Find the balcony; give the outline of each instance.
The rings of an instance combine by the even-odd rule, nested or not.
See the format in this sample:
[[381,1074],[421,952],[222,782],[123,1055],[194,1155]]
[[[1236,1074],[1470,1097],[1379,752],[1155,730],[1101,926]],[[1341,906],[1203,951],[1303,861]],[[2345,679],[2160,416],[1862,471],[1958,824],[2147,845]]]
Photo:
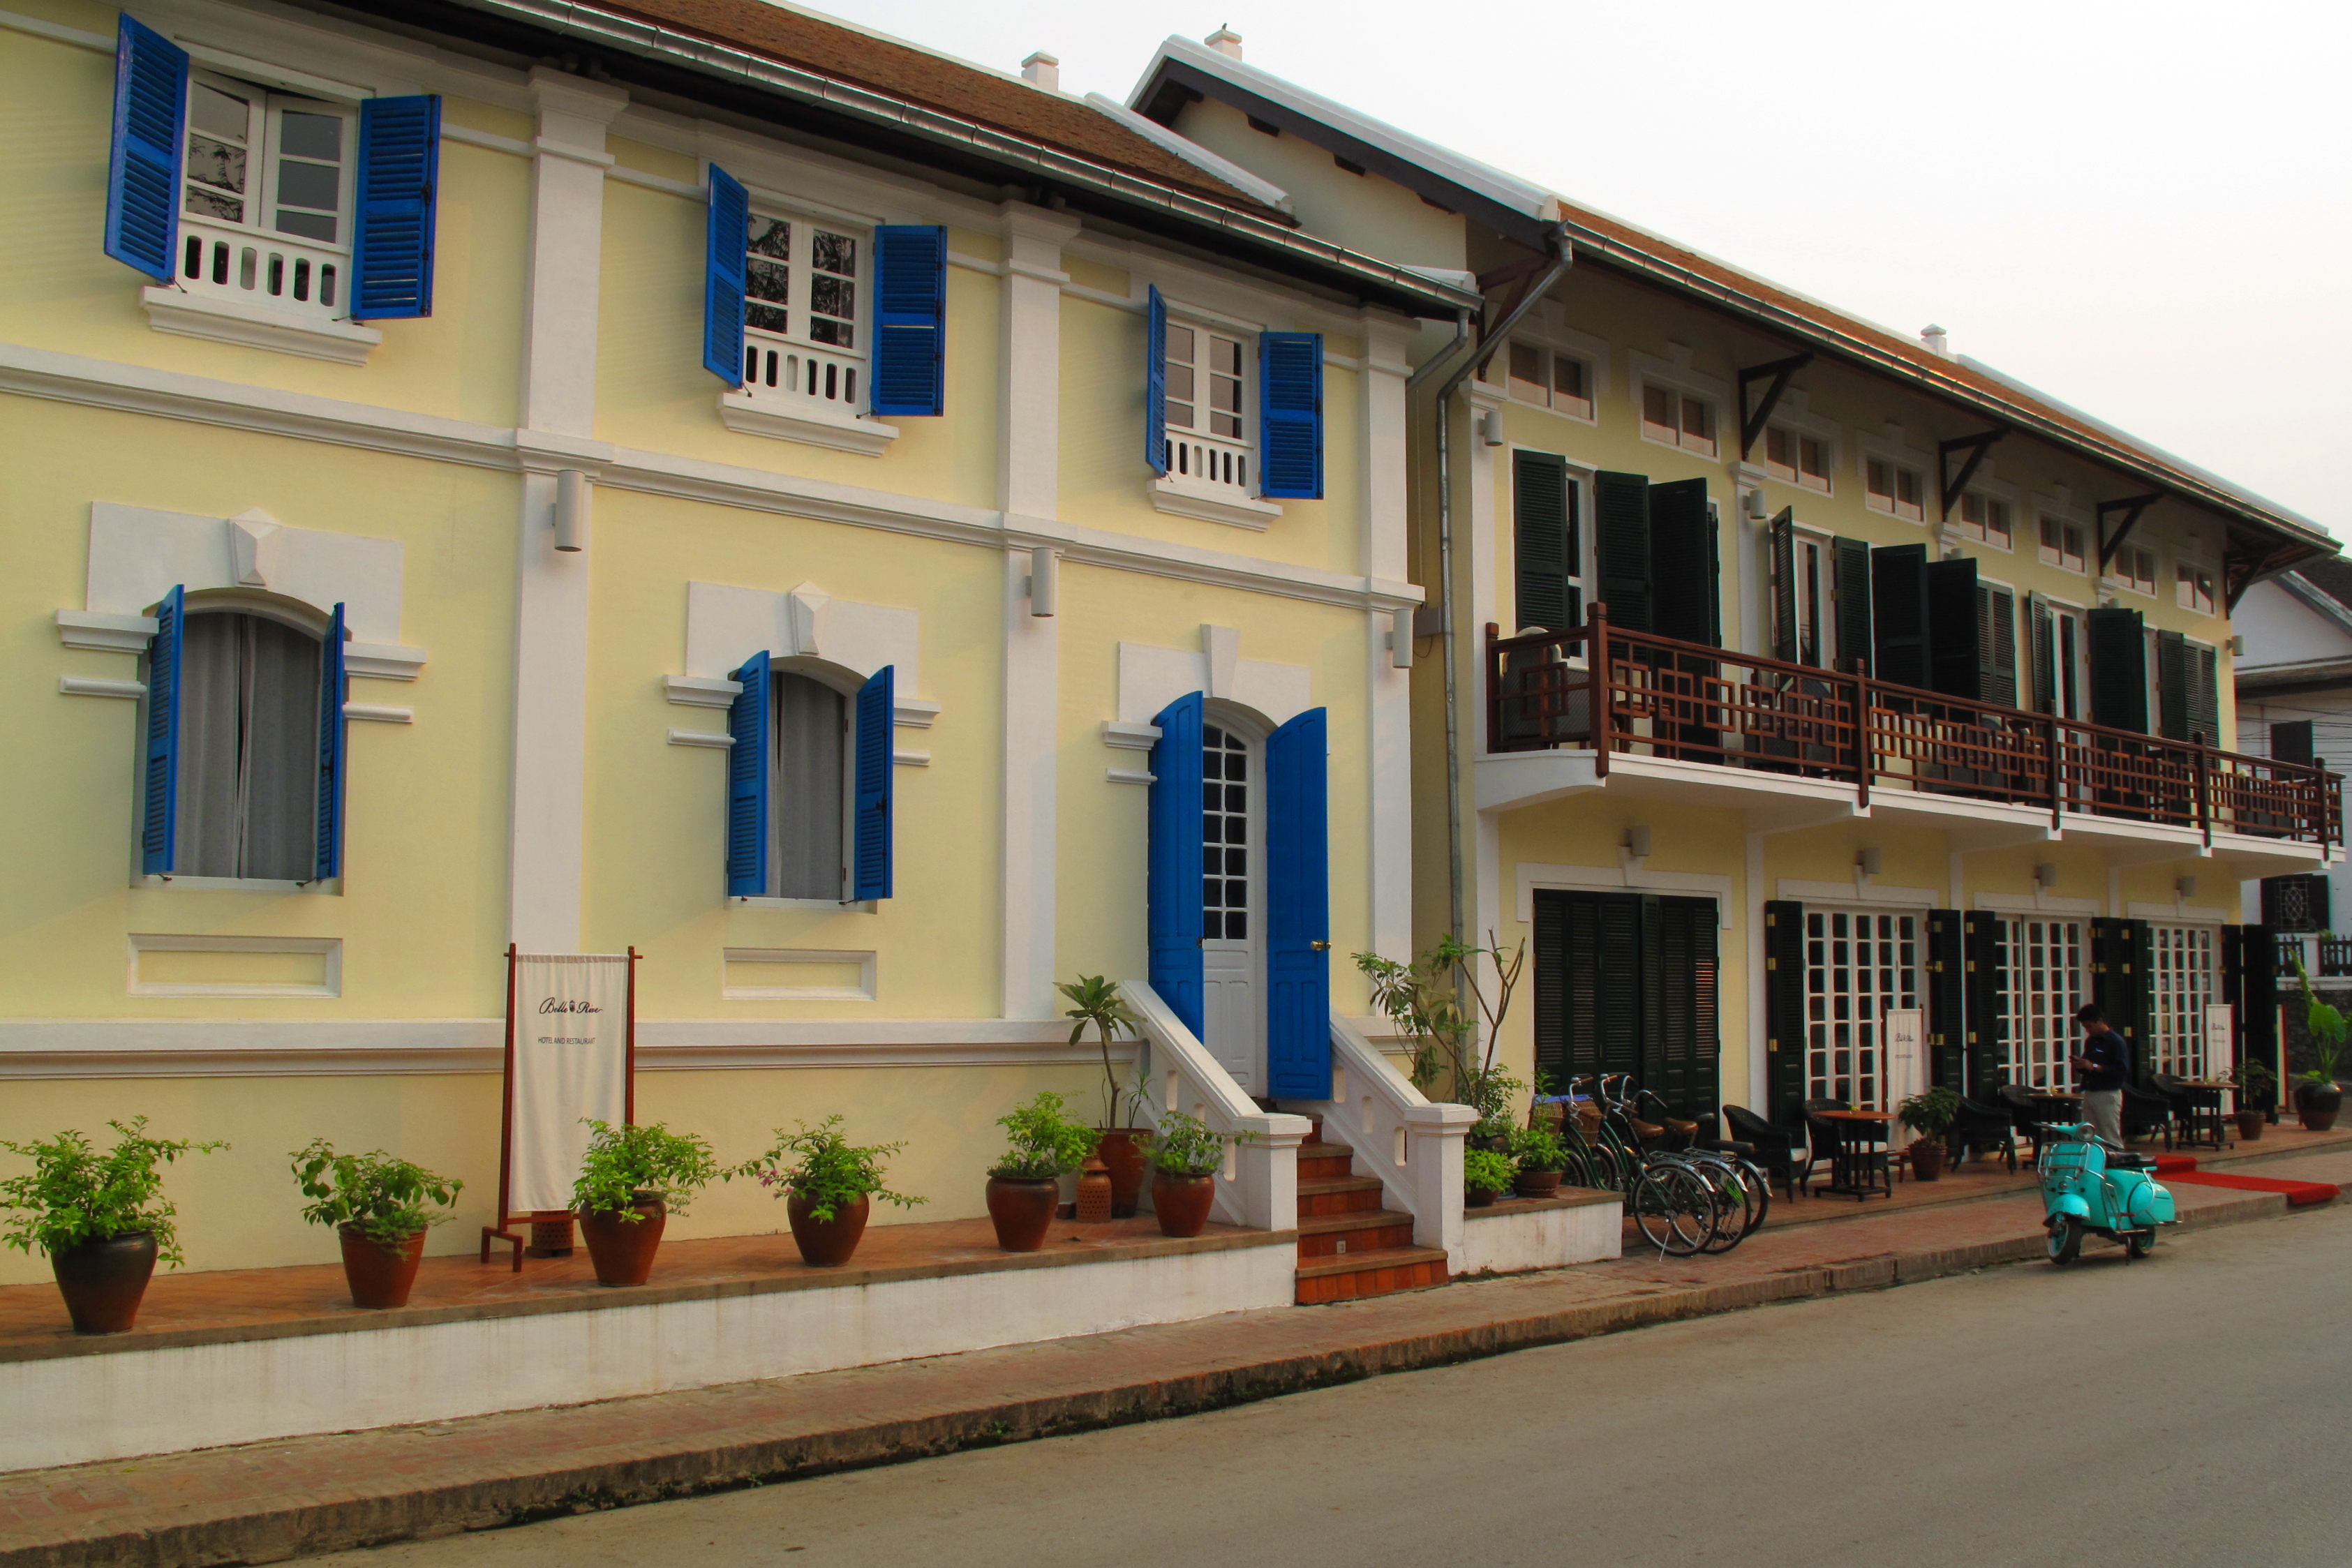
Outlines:
[[2314,980],[2352,978],[2352,939],[2327,935],[2280,933],[2276,937],[2276,973],[2279,979],[2297,979],[2295,962],[2299,958]]
[[[1864,814],[1926,819],[1954,829],[1960,848],[2064,836],[2103,843],[2118,862],[2219,854],[2245,863],[2247,876],[2327,861],[2343,842],[2339,774],[2226,751],[1609,627],[1601,605],[1581,628],[1507,638],[1487,626],[1488,750],[1497,758],[1570,750],[1595,788],[1616,772],[1640,775],[1648,792],[1696,800],[1773,802],[1785,823]],[[1548,788],[1517,784],[1512,803],[1531,803],[1580,787],[1566,769]]]

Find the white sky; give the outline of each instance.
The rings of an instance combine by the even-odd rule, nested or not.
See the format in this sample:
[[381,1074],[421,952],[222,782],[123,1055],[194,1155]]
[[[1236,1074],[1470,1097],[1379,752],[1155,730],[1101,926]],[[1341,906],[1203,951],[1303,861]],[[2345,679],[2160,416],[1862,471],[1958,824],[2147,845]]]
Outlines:
[[1244,35],[1249,62],[1417,133],[1906,334],[1933,320],[1949,329],[1953,347],[2346,535],[2339,451],[2352,427],[2352,116],[2346,113],[2340,62],[2352,46],[2352,6],[2286,0],[1983,0],[1958,7],[1874,0],[1696,0],[1608,5],[1525,0],[1409,7],[1393,0],[1183,0],[1105,5],[1098,0],[824,0],[812,8],[1003,70],[1041,47],[1060,57],[1065,89],[1125,99],[1164,35],[1204,36],[1223,22]]

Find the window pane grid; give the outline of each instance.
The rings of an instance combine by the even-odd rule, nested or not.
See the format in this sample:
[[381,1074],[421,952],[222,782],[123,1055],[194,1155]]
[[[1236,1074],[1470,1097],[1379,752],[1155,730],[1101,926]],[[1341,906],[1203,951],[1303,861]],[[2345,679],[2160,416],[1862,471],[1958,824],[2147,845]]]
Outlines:
[[1917,1007],[1918,929],[1916,915],[1807,910],[1807,1099],[1838,1099],[1858,1106],[1878,1106],[1885,1091],[1885,1014]]
[[1203,937],[1209,940],[1246,940],[1249,936],[1249,754],[1247,743],[1240,737],[1213,725],[1203,728]]
[[2004,1065],[2010,1081],[2035,1090],[2065,1090],[2072,1080],[2067,1060],[2074,1051],[2074,1015],[2084,1003],[2084,922],[2013,917],[2003,920],[2010,977],[2005,999],[2008,1030]]
[[2149,1029],[2150,1068],[2193,1079],[2206,1076],[2209,1069],[2204,1026],[2205,1011],[2216,1002],[2217,969],[2213,928],[2209,926],[2153,925],[2149,927],[2151,986]]

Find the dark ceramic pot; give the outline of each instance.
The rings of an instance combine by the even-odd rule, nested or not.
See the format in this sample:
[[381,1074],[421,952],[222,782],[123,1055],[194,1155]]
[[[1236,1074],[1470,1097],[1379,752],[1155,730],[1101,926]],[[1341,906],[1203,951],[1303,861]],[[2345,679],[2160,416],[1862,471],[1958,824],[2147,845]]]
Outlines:
[[90,1334],[115,1333],[131,1330],[158,1257],[158,1244],[152,1232],[138,1231],[79,1244],[50,1254],[53,1272],[77,1333]]
[[370,1239],[357,1228],[349,1224],[337,1227],[346,1277],[354,1307],[386,1311],[407,1305],[419,1268],[427,1233],[425,1229],[388,1246]]
[[2336,1083],[2305,1082],[2296,1087],[2294,1098],[2299,1119],[2305,1131],[2318,1132],[2330,1130],[2336,1123],[2340,1108],[2342,1095],[2340,1087]]
[[2261,1110],[2242,1110],[2232,1114],[2242,1142],[2257,1142],[2261,1138],[2266,1114]]
[[871,1196],[864,1194],[848,1202],[835,1205],[833,1219],[818,1220],[810,1213],[811,1202],[795,1190],[787,1197],[787,1216],[793,1239],[804,1262],[814,1268],[839,1267],[849,1261],[860,1241],[870,1214]]
[[1153,1173],[1152,1190],[1155,1211],[1163,1236],[1183,1239],[1200,1236],[1208,1221],[1215,1197],[1215,1178],[1211,1176],[1194,1176],[1161,1171]]
[[1947,1151],[1941,1143],[1921,1137],[1907,1146],[1906,1152],[1909,1155],[1912,1174],[1918,1181],[1930,1182],[1939,1180],[1945,1169]]
[[1518,1197],[1531,1198],[1550,1198],[1557,1196],[1562,1180],[1562,1172],[1521,1170],[1515,1176],[1514,1189]]
[[581,1234],[587,1244],[598,1284],[614,1287],[643,1285],[647,1281],[666,1223],[666,1206],[659,1197],[650,1192],[639,1192],[630,1208],[642,1218],[624,1219],[623,1211],[583,1209],[580,1213]]
[[1140,1195],[1150,1167],[1139,1129],[1110,1129],[1104,1132],[1097,1153],[1108,1171],[1112,1190],[1110,1213],[1113,1218],[1131,1218],[1139,1211]]
[[1059,1204],[1059,1179],[990,1176],[986,1190],[987,1206],[1002,1249],[1010,1252],[1034,1252],[1042,1247]]
[[1494,1190],[1466,1186],[1465,1192],[1465,1207],[1483,1207],[1492,1206],[1501,1194]]

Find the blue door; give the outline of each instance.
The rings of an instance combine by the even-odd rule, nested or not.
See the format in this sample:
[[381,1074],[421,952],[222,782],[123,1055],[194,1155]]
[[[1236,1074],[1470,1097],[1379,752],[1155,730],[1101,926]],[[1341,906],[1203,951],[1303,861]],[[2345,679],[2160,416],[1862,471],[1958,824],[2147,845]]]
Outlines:
[[1203,695],[1196,691],[1179,698],[1155,717],[1161,735],[1150,752],[1151,784],[1149,802],[1148,887],[1149,979],[1153,988],[1197,1039],[1203,1032],[1203,901],[1202,770]]
[[1331,1093],[1328,909],[1328,731],[1326,709],[1317,708],[1301,714],[1277,728],[1265,743],[1265,921],[1267,1093],[1276,1099],[1328,1100]]

